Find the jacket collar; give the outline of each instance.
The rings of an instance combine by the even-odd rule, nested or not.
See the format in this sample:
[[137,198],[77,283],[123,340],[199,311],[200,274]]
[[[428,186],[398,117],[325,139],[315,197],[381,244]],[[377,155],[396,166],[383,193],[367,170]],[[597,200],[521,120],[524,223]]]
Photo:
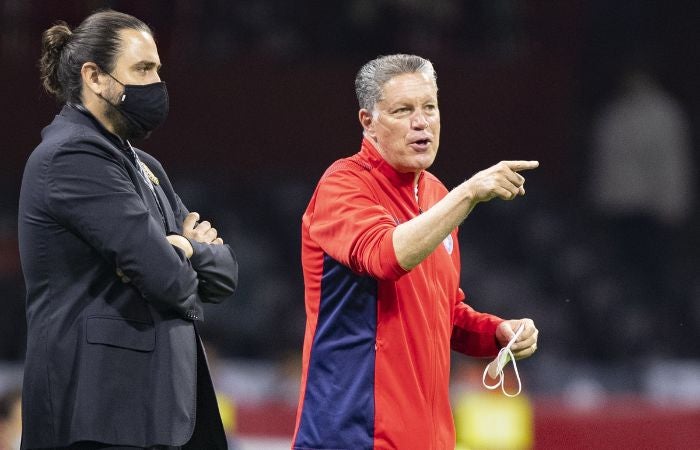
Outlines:
[[125,150],[129,148],[127,141],[107,130],[91,112],[80,103],[66,103],[59,114],[61,116],[72,122],[87,126],[96,130],[99,134],[107,139],[120,149]]
[[[370,163],[372,167],[380,172],[391,181],[391,183],[397,186],[414,186],[414,173],[402,173],[393,168],[381,155],[372,141],[366,137],[363,137],[360,153],[361,158]],[[424,171],[421,171],[418,178],[418,182],[420,182],[424,175]]]

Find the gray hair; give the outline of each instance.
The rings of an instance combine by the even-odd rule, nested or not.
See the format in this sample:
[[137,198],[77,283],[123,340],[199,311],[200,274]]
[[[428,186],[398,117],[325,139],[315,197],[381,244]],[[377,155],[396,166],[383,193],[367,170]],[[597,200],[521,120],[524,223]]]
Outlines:
[[430,77],[436,84],[436,74],[432,64],[429,60],[423,58],[415,55],[399,54],[381,56],[365,64],[359,71],[355,80],[355,89],[360,108],[365,109],[372,112],[377,102],[381,100],[384,86],[389,80],[396,76],[411,73],[422,73]]

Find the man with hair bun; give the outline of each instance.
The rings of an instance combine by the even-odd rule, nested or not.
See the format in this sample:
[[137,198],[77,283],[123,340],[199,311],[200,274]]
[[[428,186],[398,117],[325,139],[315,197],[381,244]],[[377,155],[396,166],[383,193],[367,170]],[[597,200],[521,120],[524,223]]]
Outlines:
[[151,29],[138,18],[107,9],[93,14],[72,30],[62,21],[44,32],[40,68],[43,85],[64,107],[42,133],[42,141],[29,156],[23,176],[19,204],[19,248],[26,286],[27,342],[23,389],[23,449],[226,449],[226,441],[197,325],[203,318],[203,302],[218,303],[230,298],[237,285],[237,258],[209,222],[188,210],[176,194],[161,164],[152,156],[132,146],[133,141],[145,138],[166,119],[169,104],[166,86],[159,76],[161,63]]
[[517,172],[538,167],[537,161],[503,161],[474,175],[449,192],[437,178],[427,171],[436,157],[441,133],[435,70],[429,61],[418,56],[398,54],[381,57],[364,64],[356,78],[359,120],[364,132],[360,152],[335,162],[323,173],[302,220],[302,253],[307,321],[303,352],[302,382],[292,449],[317,449],[446,450],[455,448],[455,434],[449,399],[450,349],[476,357],[494,357],[515,335],[516,328],[524,327],[510,349],[516,358],[530,357],[536,350],[538,333],[532,319],[506,320],[476,311],[464,303],[465,295],[460,288],[460,261],[457,229],[478,203],[497,198],[509,201],[524,194],[524,177]]

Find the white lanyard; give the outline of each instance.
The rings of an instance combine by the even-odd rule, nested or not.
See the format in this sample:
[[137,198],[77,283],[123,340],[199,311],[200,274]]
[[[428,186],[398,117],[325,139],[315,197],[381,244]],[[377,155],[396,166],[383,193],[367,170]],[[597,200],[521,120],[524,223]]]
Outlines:
[[[500,385],[503,394],[509,397],[516,397],[521,391],[521,383],[515,359],[510,348],[515,342],[524,329],[524,324],[520,324],[513,337],[506,346],[501,349],[495,359],[487,365],[483,373],[482,380],[484,387],[490,390],[497,389]],[[505,388],[503,369],[510,360],[512,362],[518,385],[517,393],[513,394],[508,393]],[[487,373],[491,379],[498,377],[498,381],[492,385],[487,384],[486,379]]]

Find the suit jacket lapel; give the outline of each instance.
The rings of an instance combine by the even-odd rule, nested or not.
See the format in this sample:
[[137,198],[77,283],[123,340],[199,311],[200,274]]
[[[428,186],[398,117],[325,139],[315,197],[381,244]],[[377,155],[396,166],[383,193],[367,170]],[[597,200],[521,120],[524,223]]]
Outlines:
[[[137,192],[142,199],[150,214],[162,228],[165,234],[168,230],[165,229],[164,219],[161,215],[158,204],[156,202],[156,198],[146,184],[138,170],[134,165],[127,161],[125,165]],[[163,199],[159,197],[159,200],[163,206],[164,212],[167,218],[166,210],[170,210],[166,205],[168,203],[163,203]],[[157,190],[160,186],[153,186]],[[171,210],[170,215],[172,215]]]
[[159,185],[154,185],[154,191],[161,206],[164,216],[164,220],[167,228],[165,233],[179,233],[181,232],[175,218],[174,213],[161,186]]

